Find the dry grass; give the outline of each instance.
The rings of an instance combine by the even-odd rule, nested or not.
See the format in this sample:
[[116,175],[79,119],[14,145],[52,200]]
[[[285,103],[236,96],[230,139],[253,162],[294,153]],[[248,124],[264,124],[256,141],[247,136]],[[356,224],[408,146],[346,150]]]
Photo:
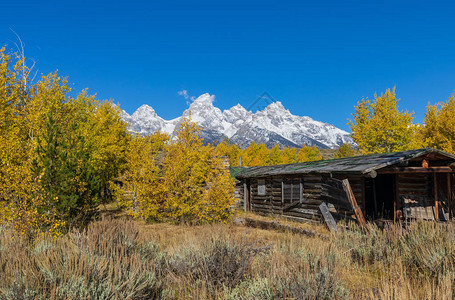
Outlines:
[[[247,228],[231,224],[221,224],[197,226],[181,226],[164,223],[150,224],[131,220],[120,214],[118,219],[105,218],[92,224],[86,232],[75,231],[58,239],[43,236],[31,244],[6,228],[0,230],[0,299],[280,299],[452,299],[455,268],[455,226],[451,224],[441,226],[433,223],[417,223],[407,230],[394,227],[382,231],[371,225],[365,230],[352,226],[348,229],[340,231],[329,240],[324,240],[288,233]],[[283,223],[328,234],[325,227],[298,223],[279,219]],[[269,220],[269,218],[250,215],[241,215]]]

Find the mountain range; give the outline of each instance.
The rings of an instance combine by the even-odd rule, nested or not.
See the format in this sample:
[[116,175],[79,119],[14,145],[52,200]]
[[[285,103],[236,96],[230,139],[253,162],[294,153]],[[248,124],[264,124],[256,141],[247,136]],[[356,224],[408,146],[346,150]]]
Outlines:
[[248,147],[252,142],[263,143],[272,148],[276,143],[281,146],[300,147],[304,145],[311,146],[315,145],[319,148],[335,148],[344,143],[354,144],[349,133],[330,124],[314,120],[310,117],[293,115],[279,101],[271,103],[265,109],[252,113],[239,104],[223,111],[213,105],[215,96],[207,93],[195,99],[183,113],[181,117],[170,120],[165,120],[159,116],[151,106],[145,104],[140,107],[131,115],[124,111],[120,112],[122,119],[128,123],[130,131],[143,135],[154,133],[160,131],[168,133],[172,136],[174,132],[184,118],[189,117],[202,128],[201,135],[206,143],[212,143],[226,139],[243,148]]

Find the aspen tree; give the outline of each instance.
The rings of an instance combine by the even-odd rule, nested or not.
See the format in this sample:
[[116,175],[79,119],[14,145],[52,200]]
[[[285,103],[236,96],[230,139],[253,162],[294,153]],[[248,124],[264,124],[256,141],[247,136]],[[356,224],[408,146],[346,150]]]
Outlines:
[[282,158],[281,151],[278,144],[271,148],[270,150],[268,165],[278,165],[282,163]]
[[231,207],[234,203],[233,194],[234,185],[228,169],[223,160],[217,156],[214,147],[202,145],[202,140],[198,135],[200,128],[186,117],[176,132],[176,138],[171,141],[163,162],[163,188],[166,194],[166,200],[164,209],[166,216],[178,222],[204,222],[221,221],[229,219],[232,214]]
[[305,145],[299,150],[298,155],[298,162],[305,162],[321,160],[323,159],[319,149],[315,146],[311,146],[311,147]]
[[367,98],[362,99],[355,108],[354,119],[348,122],[352,132],[352,137],[359,147],[359,151],[363,154],[378,153],[386,153],[390,152],[408,150],[413,148],[414,128],[412,123],[413,119],[413,113],[398,110],[398,103],[399,99],[396,98],[395,87],[392,90],[388,89],[385,93],[380,96],[374,95],[375,99],[371,101]]
[[283,164],[287,164],[294,163],[298,162],[297,150],[293,147],[286,147],[282,149],[282,160]]
[[335,154],[335,158],[340,158],[351,157],[356,155],[356,151],[351,144],[344,143],[341,145],[340,146]]
[[424,126],[420,127],[419,133],[421,137],[424,146],[436,148],[450,153],[455,154],[455,104],[454,93],[448,98],[447,102],[438,103],[434,105],[428,105],[424,120]]

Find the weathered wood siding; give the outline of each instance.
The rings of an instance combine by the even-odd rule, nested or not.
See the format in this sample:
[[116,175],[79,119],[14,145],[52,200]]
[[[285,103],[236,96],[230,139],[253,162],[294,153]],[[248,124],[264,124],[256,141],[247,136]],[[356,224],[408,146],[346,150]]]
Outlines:
[[[328,176],[316,175],[306,175],[301,177],[295,176],[277,176],[262,178],[259,179],[265,183],[265,195],[259,195],[258,190],[258,179],[254,178],[249,180],[250,196],[250,211],[266,214],[276,214],[302,221],[319,222],[323,219],[318,206],[323,202],[332,204],[340,215],[352,215],[352,210],[340,183],[333,180]],[[293,187],[292,200],[289,186],[285,187],[283,195],[283,185],[293,181]],[[361,193],[360,177],[354,186],[356,191]],[[239,188],[238,198],[243,204],[243,189]],[[297,193],[295,189],[299,189]],[[243,188],[243,181],[241,184]]]
[[244,185],[242,181],[236,180],[235,185],[235,189],[234,196],[236,200],[236,205],[240,207],[241,206],[243,205],[244,193]]
[[403,217],[406,219],[414,219],[435,220],[435,206],[434,195],[432,185],[432,174],[403,173],[403,174],[396,174],[396,183],[398,207],[403,211]]
[[360,176],[335,176],[335,178],[341,180],[348,179],[352,190],[356,199],[357,203],[362,209],[362,210],[365,215],[364,204],[364,198],[362,184],[362,177]]
[[397,174],[397,182],[398,192],[399,196],[404,195],[430,196],[432,193],[431,182],[428,174],[415,174],[411,173],[407,174]]

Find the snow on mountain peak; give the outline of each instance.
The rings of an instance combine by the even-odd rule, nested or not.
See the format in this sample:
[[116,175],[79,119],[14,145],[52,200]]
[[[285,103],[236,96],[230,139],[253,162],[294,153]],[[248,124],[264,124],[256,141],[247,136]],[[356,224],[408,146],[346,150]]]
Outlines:
[[234,106],[227,110],[224,110],[223,113],[226,116],[230,115],[241,116],[245,116],[253,114],[251,112],[246,110],[242,105],[238,104]]
[[290,111],[286,110],[282,103],[279,100],[268,105],[265,109],[265,110],[270,111],[283,111],[288,112]]
[[152,117],[156,117],[157,115],[154,109],[150,106],[146,104],[144,104],[138,108],[132,115],[132,117],[137,118],[143,118]]
[[199,96],[199,97],[194,100],[192,104],[201,104],[205,105],[209,104],[209,105],[213,104],[213,103],[215,99],[215,95],[211,95],[208,93],[206,93]]
[[264,143],[271,147],[275,144],[283,146],[290,146],[315,145],[322,148],[334,148],[344,143],[353,143],[349,133],[329,124],[313,120],[309,117],[292,115],[290,111],[286,109],[280,101],[269,104],[264,110],[253,113],[245,109],[242,105],[238,104],[222,112],[219,108],[212,106],[216,96],[205,93],[196,98],[183,113],[182,117],[167,121],[158,116],[151,106],[143,105],[130,116],[123,110],[121,116],[129,125],[129,130],[141,134],[150,134],[159,130],[172,134],[181,121],[183,117],[191,116],[191,120],[203,128],[202,133],[205,142],[213,142],[227,138],[242,147],[246,147],[253,141]]

